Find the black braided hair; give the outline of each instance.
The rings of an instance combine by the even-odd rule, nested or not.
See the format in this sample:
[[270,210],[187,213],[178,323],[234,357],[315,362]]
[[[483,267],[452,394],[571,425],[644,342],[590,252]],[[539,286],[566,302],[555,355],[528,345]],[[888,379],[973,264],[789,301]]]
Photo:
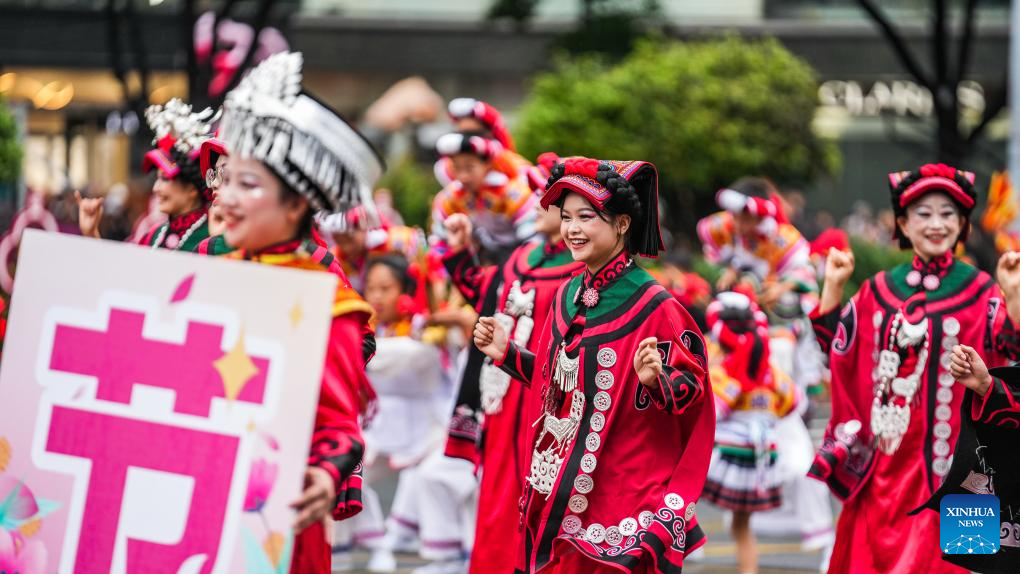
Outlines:
[[173,179],[177,179],[183,183],[193,185],[199,193],[200,200],[203,202],[208,202],[208,197],[205,176],[201,171],[199,158],[191,158],[188,154],[173,147],[170,153],[171,158],[180,170],[179,174]]

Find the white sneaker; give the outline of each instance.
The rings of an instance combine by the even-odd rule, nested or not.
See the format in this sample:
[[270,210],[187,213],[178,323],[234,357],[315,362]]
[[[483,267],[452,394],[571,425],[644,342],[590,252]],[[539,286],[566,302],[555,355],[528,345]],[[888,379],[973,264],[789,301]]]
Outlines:
[[397,568],[397,563],[395,557],[392,552],[387,549],[374,550],[367,565],[368,572],[378,573],[395,572]]

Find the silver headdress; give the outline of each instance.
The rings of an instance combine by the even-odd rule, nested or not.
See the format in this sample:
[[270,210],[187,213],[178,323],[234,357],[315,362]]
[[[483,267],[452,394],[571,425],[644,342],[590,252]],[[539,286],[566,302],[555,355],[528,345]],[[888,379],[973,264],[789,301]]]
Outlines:
[[[145,112],[145,117],[148,125],[154,134],[153,145],[160,145],[169,136],[172,141],[172,146],[178,150],[190,156],[198,152],[202,142],[206,140],[212,136],[212,124],[219,118],[219,113],[207,108],[199,112],[192,113],[192,106],[175,97],[163,105],[150,105]],[[164,149],[168,154],[170,149]]]
[[314,209],[332,213],[343,212],[361,205],[370,216],[376,214],[372,200],[372,188],[384,170],[382,160],[364,137],[334,111],[301,90],[301,70],[303,59],[301,53],[284,52],[272,55],[254,68],[226,98],[220,134],[232,155],[257,159],[272,169],[288,185],[308,198]]

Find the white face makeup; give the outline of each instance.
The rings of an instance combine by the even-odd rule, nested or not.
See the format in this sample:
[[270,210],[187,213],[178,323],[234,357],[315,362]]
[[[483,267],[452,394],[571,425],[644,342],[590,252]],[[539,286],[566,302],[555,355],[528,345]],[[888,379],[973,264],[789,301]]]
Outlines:
[[230,157],[224,167],[223,180],[219,194],[225,229],[224,234],[227,241],[232,247],[248,250],[256,250],[295,238],[300,220],[307,207],[307,201],[282,202],[282,182],[258,160]]
[[907,206],[906,215],[897,218],[897,223],[902,233],[911,243],[916,254],[927,261],[943,255],[954,248],[965,223],[957,205],[947,194],[940,192],[932,192],[924,195]]

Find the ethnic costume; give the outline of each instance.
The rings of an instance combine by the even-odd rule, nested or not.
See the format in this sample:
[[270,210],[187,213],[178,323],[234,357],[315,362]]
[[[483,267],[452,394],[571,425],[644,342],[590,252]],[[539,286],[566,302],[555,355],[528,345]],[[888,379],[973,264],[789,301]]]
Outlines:
[[[288,186],[308,199],[311,209],[339,212],[362,204],[371,209],[371,187],[383,170],[382,162],[364,138],[334,112],[300,90],[302,54],[284,52],[269,57],[247,75],[226,97],[221,135],[230,153],[260,161]],[[374,340],[365,333],[371,309],[356,293],[336,265],[330,265],[300,249],[307,238],[299,238],[255,255],[237,250],[230,257],[314,271],[333,272],[341,278],[333,308],[334,312],[309,463],[326,471],[333,478],[337,496],[332,515],[339,521],[360,511],[360,467],[364,444],[359,425],[359,416],[375,395],[365,375],[364,366],[374,348]],[[295,541],[291,571],[303,573],[330,572],[330,550],[321,521],[300,532]]]
[[[704,344],[696,325],[679,303],[645,271],[636,266],[629,252],[655,257],[662,247],[658,226],[657,177],[654,166],[645,162],[596,162],[592,160],[567,160],[560,178],[554,174],[542,205],[557,203],[566,193],[579,193],[601,211],[616,192],[605,186],[624,178],[638,192],[644,216],[634,220],[628,247],[593,275],[587,270],[558,288],[550,313],[549,328],[542,332],[537,355],[510,341],[501,365],[511,376],[542,391],[543,412],[536,424],[530,470],[522,500],[523,524],[518,571],[599,572],[679,572],[685,555],[706,541],[695,516],[695,502],[701,492],[710,456],[714,422]],[[653,389],[640,384],[632,360],[642,339],[655,336],[663,359],[663,371]],[[646,445],[664,445],[650,454]]]
[[[531,425],[540,411],[541,399],[537,390],[516,384],[477,349],[471,348],[450,425],[446,455],[470,460],[482,468],[474,549],[471,559],[471,573],[513,573],[517,547],[516,535],[520,519],[519,501],[531,455]],[[556,244],[533,242],[518,247],[501,266],[478,267],[469,249],[445,255],[444,264],[453,282],[465,298],[483,316],[495,315],[518,345],[537,353],[540,334],[545,331],[553,296],[560,285],[584,267],[574,260],[562,241]]]
[[[775,280],[791,282],[802,287],[806,291],[816,291],[817,287],[809,257],[809,244],[795,227],[785,221],[782,210],[773,200],[756,197],[750,197],[731,189],[723,189],[717,195],[717,203],[725,210],[708,216],[700,220],[697,226],[697,233],[702,242],[706,259],[718,265],[730,267],[739,272],[752,274],[761,282]],[[735,214],[746,212],[761,218],[754,237],[744,237],[736,233]]]
[[192,114],[191,106],[173,98],[164,106],[156,105],[148,107],[145,114],[148,125],[155,135],[155,148],[146,153],[143,159],[143,171],[148,172],[155,168],[169,179],[179,179],[183,182],[194,185],[199,192],[202,203],[201,207],[188,213],[171,217],[164,223],[151,229],[139,240],[139,244],[159,248],[195,252],[200,243],[209,237],[208,221],[208,207],[213,198],[213,193],[206,184],[205,176],[198,165],[201,145],[212,136],[210,126],[217,118],[211,109]]
[[[948,369],[953,345],[966,344],[978,350],[990,366],[1001,365],[1016,355],[1014,328],[1006,314],[1004,297],[993,278],[946,253],[927,262],[919,258],[877,275],[866,281],[845,307],[812,317],[820,345],[829,354],[832,373],[832,416],[810,474],[827,483],[834,494],[845,502],[838,524],[830,572],[879,572],[884,573],[961,572],[940,559],[938,515],[926,513],[908,517],[908,512],[925,502],[947,477],[961,425],[960,410],[964,387],[956,384]],[[908,204],[929,191],[945,192],[957,203],[963,216],[968,216],[974,205],[973,175],[944,166],[926,165],[917,172],[891,174],[894,210],[901,215]]]
[[[535,235],[535,209],[538,199],[529,186],[528,179],[524,174],[509,175],[493,169],[488,172],[480,188],[472,192],[465,189],[460,181],[453,181],[444,187],[433,200],[432,221],[432,233],[438,254],[446,253],[445,241],[446,233],[444,222],[451,214],[460,213],[468,215],[474,224],[474,235],[484,253],[497,257],[500,252],[506,253]],[[491,163],[504,149],[497,141],[471,135],[452,133],[439,138],[436,145],[437,151],[445,157],[463,153],[473,154]]]
[[779,507],[781,499],[781,483],[775,468],[777,452],[775,425],[794,409],[798,401],[797,389],[791,379],[770,361],[768,322],[763,312],[743,293],[723,292],[708,308],[707,319],[711,334],[725,358],[711,367],[710,372],[716,403],[717,424],[715,438],[715,449],[702,497],[720,507],[739,512],[756,512]]
[[961,427],[951,467],[943,484],[917,513],[926,508],[939,514],[942,497],[948,494],[995,494],[1000,500],[1000,538],[997,550],[989,554],[947,552],[942,556],[945,560],[976,572],[999,574],[1015,573],[1020,569],[1020,466],[1015,452],[1020,424],[1020,367],[1000,367],[989,370],[994,382],[982,397],[969,390],[965,392],[960,415]]

